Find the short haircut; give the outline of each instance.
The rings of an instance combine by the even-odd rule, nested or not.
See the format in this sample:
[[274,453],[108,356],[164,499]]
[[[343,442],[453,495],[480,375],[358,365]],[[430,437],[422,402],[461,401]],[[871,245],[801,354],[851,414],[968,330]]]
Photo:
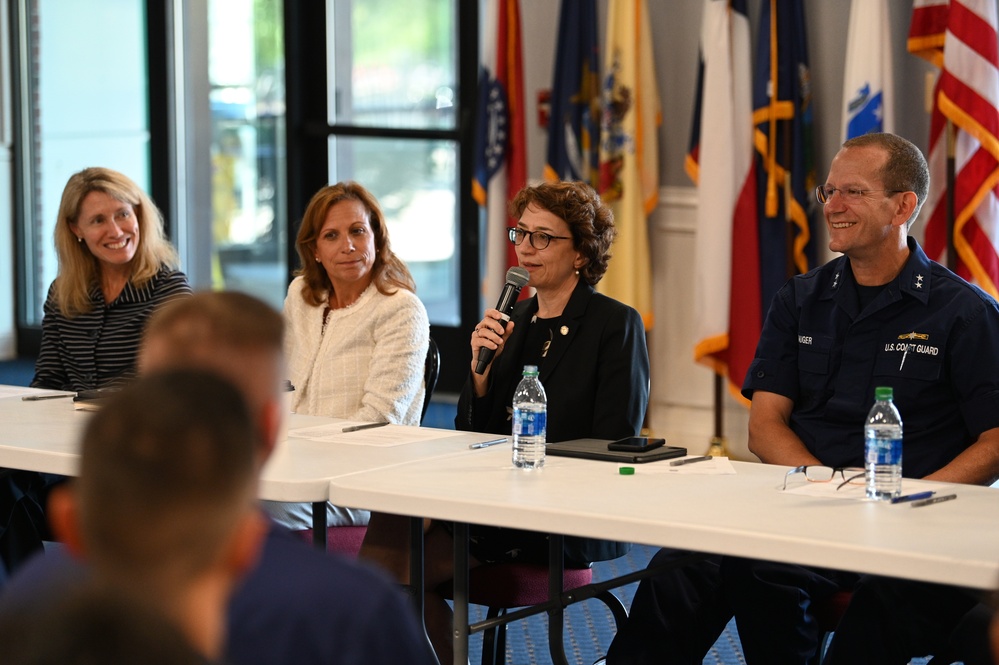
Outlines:
[[[149,318],[138,360],[141,372],[173,368],[198,368],[214,372],[228,380],[243,391],[251,409],[255,412],[278,393],[284,376],[283,357],[284,322],[282,316],[268,304],[248,294],[237,292],[205,292],[195,292],[191,297],[173,300],[163,305]],[[149,351],[154,344],[158,354],[152,366]]]
[[911,191],[916,194],[917,204],[907,223],[907,229],[915,221],[923,204],[928,196],[930,177],[928,165],[922,152],[911,142],[895,134],[875,132],[852,138],[844,142],[843,148],[853,148],[874,147],[882,149],[888,155],[884,165],[877,175],[885,189],[900,192]]
[[80,475],[76,481],[81,538],[97,578],[144,587],[160,593],[188,583],[215,563],[240,519],[255,506],[257,434],[240,391],[211,372],[180,370],[144,376],[107,400],[87,425],[82,441]]
[[346,181],[323,187],[311,199],[304,214],[295,243],[302,265],[295,275],[302,275],[304,282],[302,294],[307,303],[317,306],[324,303],[333,287],[324,267],[315,260],[318,238],[329,211],[335,205],[346,200],[358,201],[365,209],[368,215],[368,220],[374,234],[376,254],[372,268],[372,282],[380,293],[389,295],[401,288],[415,293],[415,283],[407,267],[391,249],[388,229],[383,212],[374,196],[364,186],[352,181]]
[[596,285],[607,270],[611,246],[616,234],[613,213],[591,186],[582,182],[563,181],[559,182],[547,182],[527,186],[520,190],[511,203],[509,210],[511,216],[520,220],[527,207],[531,205],[547,211],[564,220],[569,227],[575,249],[580,252],[587,261],[578,271],[589,285]]
[[92,305],[89,294],[99,275],[99,261],[84,243],[79,242],[70,225],[78,221],[82,202],[90,192],[98,191],[133,207],[139,230],[139,237],[135,255],[132,260],[132,284],[138,287],[144,286],[162,267],[178,267],[177,253],[165,237],[162,213],[147,194],[133,181],[122,173],[106,168],[90,167],[73,174],[65,185],[60,202],[54,236],[58,259],[58,272],[55,282],[55,299],[63,315],[73,317],[90,311]]

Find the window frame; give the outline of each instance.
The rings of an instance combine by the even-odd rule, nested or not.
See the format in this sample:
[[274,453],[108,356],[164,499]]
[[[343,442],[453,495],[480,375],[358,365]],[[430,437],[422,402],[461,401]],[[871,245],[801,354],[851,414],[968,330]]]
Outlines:
[[[48,228],[47,219],[38,219],[33,208],[32,190],[36,185],[36,176],[26,168],[34,163],[35,152],[31,100],[34,90],[30,68],[32,44],[30,0],[12,0],[9,6],[12,133],[15,138],[12,145],[13,233],[15,252],[14,324],[16,332],[16,350],[18,357],[37,358],[41,343],[41,325],[28,324],[26,288],[36,289],[38,298],[44,299],[48,284],[25,284],[25,275],[34,275],[33,259],[25,249],[28,245],[27,232]],[[174,12],[179,6],[175,0],[145,0],[146,33],[149,148],[149,194],[164,214],[164,227],[167,237],[174,238],[177,232],[174,224],[175,194],[176,136],[173,111],[175,69],[170,59],[175,34]]]
[[479,64],[479,3],[459,0],[455,3],[458,76],[458,112],[456,126],[450,129],[431,128],[421,129],[328,123],[327,88],[316,83],[328,80],[326,44],[327,19],[325,2],[285,2],[286,109],[288,168],[287,218],[290,225],[287,262],[289,283],[298,260],[294,240],[301,217],[312,195],[326,184],[329,165],[328,137],[412,140],[448,140],[456,145],[458,162],[457,185],[458,216],[456,244],[459,248],[459,326],[432,326],[431,333],[442,350],[438,391],[459,392],[468,375],[471,356],[466,331],[481,316],[478,288],[480,281],[480,211],[471,194],[474,164],[474,129],[476,109],[476,88]]

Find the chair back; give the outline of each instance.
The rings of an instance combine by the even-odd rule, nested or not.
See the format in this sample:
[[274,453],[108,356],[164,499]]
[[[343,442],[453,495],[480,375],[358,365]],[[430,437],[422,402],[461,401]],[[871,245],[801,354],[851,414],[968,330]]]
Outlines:
[[425,362],[425,370],[424,374],[425,392],[421,415],[421,424],[425,417],[434,391],[438,380],[440,365],[440,355],[438,347],[432,336],[429,340],[428,350]]

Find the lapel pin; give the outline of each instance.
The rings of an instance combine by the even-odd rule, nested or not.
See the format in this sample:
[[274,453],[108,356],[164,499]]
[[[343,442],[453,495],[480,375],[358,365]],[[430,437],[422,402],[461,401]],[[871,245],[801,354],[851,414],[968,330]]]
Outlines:
[[569,330],[567,326],[563,325],[560,329],[560,333],[564,336],[568,334]]

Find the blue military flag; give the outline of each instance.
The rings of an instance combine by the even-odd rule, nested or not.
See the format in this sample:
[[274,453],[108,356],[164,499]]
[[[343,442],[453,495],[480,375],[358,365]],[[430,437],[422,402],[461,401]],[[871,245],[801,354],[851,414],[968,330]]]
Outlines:
[[763,315],[773,296],[790,276],[805,272],[816,265],[813,223],[809,215],[815,183],[810,75],[802,0],[764,0],[760,17],[753,99],[755,132],[754,141],[757,152],[758,198],[760,209],[760,264]]
[[597,17],[595,0],[563,0],[560,11],[559,29],[551,94],[545,178],[549,180],[584,180],[597,188],[599,180],[599,141],[601,102],[598,50]]

